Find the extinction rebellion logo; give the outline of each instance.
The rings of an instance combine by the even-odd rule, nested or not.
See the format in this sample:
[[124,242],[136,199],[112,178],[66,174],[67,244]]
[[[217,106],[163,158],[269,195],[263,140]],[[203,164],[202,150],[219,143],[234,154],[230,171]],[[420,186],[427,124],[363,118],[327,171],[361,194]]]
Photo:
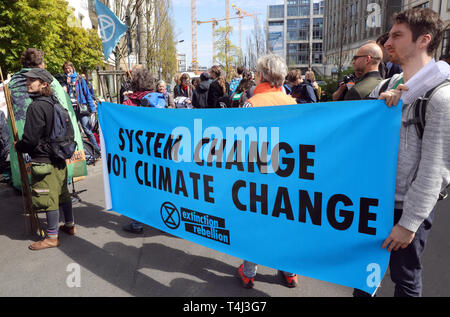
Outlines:
[[177,229],[183,220],[185,231],[196,235],[229,245],[230,243],[230,235],[229,230],[226,230],[225,225],[225,219],[213,216],[196,211],[181,207],[180,212],[178,210],[171,202],[164,202],[161,207],[161,216],[164,223],[169,229]]

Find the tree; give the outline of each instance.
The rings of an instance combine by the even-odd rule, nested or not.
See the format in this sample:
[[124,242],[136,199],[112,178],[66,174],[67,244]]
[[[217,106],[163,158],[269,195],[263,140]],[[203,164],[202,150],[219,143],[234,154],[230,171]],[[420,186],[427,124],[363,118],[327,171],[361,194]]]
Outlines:
[[177,67],[176,49],[173,23],[171,11],[171,0],[165,0],[155,1],[153,0],[146,0],[153,3],[149,8],[147,21],[149,21],[147,32],[147,65],[155,74],[159,74],[159,77],[168,80],[175,74]]
[[221,27],[216,30],[216,43],[217,53],[216,58],[217,62],[223,66],[227,76],[227,80],[231,80],[232,69],[239,66],[239,61],[242,60],[240,47],[232,44],[230,38],[233,31],[233,26],[224,26],[226,27]]
[[[116,15],[123,21],[127,20],[124,17],[129,16],[129,24],[130,34],[134,43],[139,42],[135,51],[139,57],[139,62],[143,64],[154,73],[155,77],[161,74],[161,78],[168,80],[173,76],[177,68],[177,64],[174,29],[171,11],[171,0],[117,0],[119,9]],[[124,37],[118,45],[118,51],[121,56],[127,56],[128,54],[127,42]]]
[[266,42],[262,29],[260,25],[257,17],[254,17],[254,27],[251,34],[247,38],[247,46],[246,63],[246,67],[250,69],[254,69],[256,67],[257,59],[261,56],[267,53]]
[[24,50],[31,47],[38,48],[44,51],[47,68],[50,72],[55,73],[61,72],[63,63],[70,59],[78,69],[91,70],[102,61],[102,47],[101,40],[95,32],[89,32],[79,27],[69,26],[67,21],[71,13],[65,0],[5,0],[0,3],[0,63],[5,73],[12,73],[17,71],[21,68],[20,57]]

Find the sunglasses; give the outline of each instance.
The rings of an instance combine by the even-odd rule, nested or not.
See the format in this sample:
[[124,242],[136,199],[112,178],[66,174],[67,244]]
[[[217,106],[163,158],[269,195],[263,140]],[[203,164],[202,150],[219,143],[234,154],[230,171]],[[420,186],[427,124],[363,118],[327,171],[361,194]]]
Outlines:
[[352,60],[354,61],[361,57],[370,57],[375,60],[381,59],[379,57],[375,57],[368,55],[355,55]]

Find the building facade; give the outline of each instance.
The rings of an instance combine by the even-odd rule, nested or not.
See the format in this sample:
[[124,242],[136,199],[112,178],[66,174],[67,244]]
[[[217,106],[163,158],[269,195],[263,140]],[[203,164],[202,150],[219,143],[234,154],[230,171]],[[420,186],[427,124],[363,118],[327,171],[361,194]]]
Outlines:
[[375,40],[390,29],[392,25],[392,17],[394,13],[402,10],[402,0],[325,0],[325,8],[324,17],[325,21],[324,32],[325,70],[327,76],[333,75],[352,66],[352,59],[357,50],[365,43],[370,40]]
[[267,45],[269,52],[280,55],[284,57],[290,69],[298,68],[304,71],[311,69],[318,74],[323,74],[324,71],[323,60],[324,15],[324,1],[320,0],[285,0],[283,5],[268,5],[267,28]]

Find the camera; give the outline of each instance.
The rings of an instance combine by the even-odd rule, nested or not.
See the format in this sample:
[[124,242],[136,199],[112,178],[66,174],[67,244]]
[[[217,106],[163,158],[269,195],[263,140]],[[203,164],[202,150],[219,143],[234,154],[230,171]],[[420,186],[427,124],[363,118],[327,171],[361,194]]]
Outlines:
[[352,75],[348,75],[344,76],[342,81],[346,84],[350,82],[355,82],[357,78],[356,77],[354,74],[350,74]]

